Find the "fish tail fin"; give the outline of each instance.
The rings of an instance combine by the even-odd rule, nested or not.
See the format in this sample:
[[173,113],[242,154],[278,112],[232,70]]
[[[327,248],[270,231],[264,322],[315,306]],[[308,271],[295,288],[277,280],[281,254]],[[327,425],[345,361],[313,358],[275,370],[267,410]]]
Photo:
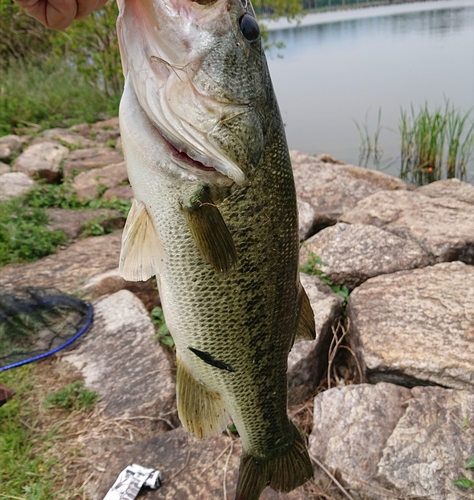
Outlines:
[[289,492],[302,485],[312,477],[313,473],[311,461],[309,457],[304,438],[294,425],[290,424],[294,439],[292,444],[283,455],[269,459],[260,458],[243,452],[241,460],[239,475],[235,500],[258,500],[265,487],[269,486],[276,491]]

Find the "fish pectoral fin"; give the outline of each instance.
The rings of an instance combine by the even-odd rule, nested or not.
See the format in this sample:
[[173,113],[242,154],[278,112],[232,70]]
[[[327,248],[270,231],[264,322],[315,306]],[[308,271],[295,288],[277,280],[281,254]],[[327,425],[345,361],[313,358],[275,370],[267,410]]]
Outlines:
[[225,408],[224,403],[220,395],[210,391],[197,381],[177,356],[177,364],[176,387],[178,415],[183,426],[191,433],[200,438],[211,436],[222,432],[227,426],[230,420],[229,415]]
[[252,455],[244,450],[242,454],[235,500],[258,500],[265,487],[269,486],[276,491],[289,492],[302,485],[312,477],[313,473],[311,461],[307,451],[304,438],[294,425],[290,423],[293,441],[280,456],[269,459]]
[[162,247],[152,220],[144,204],[134,199],[122,235],[122,242],[119,269],[121,275],[125,280],[132,281],[145,281],[158,273],[158,264],[162,256]]
[[197,246],[208,263],[220,273],[226,275],[237,262],[237,255],[232,236],[219,210],[210,197],[208,187],[202,186],[191,198],[182,202],[182,207],[185,214],[189,227]]
[[316,336],[314,313],[311,306],[310,301],[304,288],[300,282],[299,284],[298,297],[299,313],[299,317],[295,340],[314,340]]

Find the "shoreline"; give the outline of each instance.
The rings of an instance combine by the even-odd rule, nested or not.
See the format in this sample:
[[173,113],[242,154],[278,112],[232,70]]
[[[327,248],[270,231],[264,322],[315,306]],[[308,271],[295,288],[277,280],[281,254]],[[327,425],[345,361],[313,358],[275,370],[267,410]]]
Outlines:
[[289,20],[285,17],[281,17],[277,19],[265,18],[260,18],[259,21],[265,24],[265,28],[269,32],[314,25],[338,22],[364,18],[392,16],[406,13],[439,10],[450,8],[461,8],[474,6],[472,0],[416,0],[402,3],[391,3],[384,1],[375,4],[371,3],[353,4],[331,9],[323,9],[316,11],[304,11],[293,19]]

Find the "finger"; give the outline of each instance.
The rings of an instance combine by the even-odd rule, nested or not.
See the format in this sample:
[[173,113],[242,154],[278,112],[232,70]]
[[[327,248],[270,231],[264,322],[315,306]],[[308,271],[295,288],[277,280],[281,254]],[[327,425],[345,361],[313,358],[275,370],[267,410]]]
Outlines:
[[80,19],[85,17],[94,11],[101,9],[105,4],[108,0],[77,0],[77,12],[74,19]]
[[77,11],[77,5],[76,0],[15,0],[16,3],[25,10],[27,14],[36,19],[47,27],[61,30],[69,26],[76,15]]

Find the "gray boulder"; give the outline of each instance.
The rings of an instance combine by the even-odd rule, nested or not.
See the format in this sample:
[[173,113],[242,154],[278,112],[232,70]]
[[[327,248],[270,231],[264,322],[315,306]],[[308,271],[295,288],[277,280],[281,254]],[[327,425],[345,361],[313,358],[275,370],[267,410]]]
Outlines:
[[0,161],[10,162],[13,156],[21,152],[22,146],[22,142],[18,136],[14,135],[9,135],[0,137]]
[[84,230],[88,222],[96,222],[103,228],[109,232],[115,229],[122,229],[125,223],[125,219],[118,210],[105,209],[75,210],[54,208],[46,211],[49,218],[48,228],[55,231],[60,230],[65,232],[69,239],[74,239],[80,236]]
[[[411,239],[429,253],[436,262],[459,260],[474,265],[474,212],[472,204],[458,200],[450,196],[427,196],[422,189],[414,191],[380,191],[360,201],[355,208],[344,213],[341,217],[341,221],[353,224],[357,223],[372,225],[393,233],[405,239]],[[434,187],[427,191],[433,193]]]
[[118,187],[122,183],[128,181],[128,176],[126,166],[124,161],[118,163],[114,163],[101,168],[96,168],[79,173],[73,180],[72,185],[78,196],[85,198],[94,198],[100,195],[99,190],[102,185],[108,188]]
[[42,142],[44,139],[57,141],[69,147],[76,148],[88,148],[93,147],[98,145],[95,142],[85,137],[78,133],[74,132],[69,129],[65,128],[54,128],[43,131],[38,138],[33,143]]
[[56,181],[61,177],[60,169],[62,162],[69,154],[69,149],[54,141],[45,141],[30,146],[23,151],[14,162],[14,169],[27,175],[32,178],[41,178],[51,183]]
[[464,202],[469,203],[474,205],[474,185],[453,178],[437,181],[417,188],[417,192],[427,196],[435,198],[440,197],[449,197]]
[[110,416],[118,417],[143,417],[144,421],[152,418],[157,431],[164,431],[169,429],[168,421],[177,425],[175,405],[175,387],[172,367],[160,343],[153,339],[155,329],[147,311],[139,299],[126,289],[113,294],[93,301],[94,313],[94,325],[81,340],[75,349],[64,355],[63,359],[81,371],[87,388],[93,390],[101,395],[101,401],[106,404],[105,413]]
[[76,150],[71,152],[64,164],[63,171],[64,178],[71,178],[75,173],[102,167],[113,164],[120,163],[124,161],[122,154],[116,150],[110,147],[99,147],[95,148],[89,148]]
[[348,314],[350,322],[350,336],[353,347],[370,381],[386,380],[406,385],[438,384],[445,387],[474,390],[474,267],[458,262],[451,262],[410,271],[404,271],[372,278],[353,291],[349,299]]
[[301,272],[300,279],[310,301],[314,314],[316,329],[316,336],[315,340],[295,342],[288,358],[288,385],[289,391],[288,400],[290,405],[300,404],[310,398],[314,393],[327,367],[328,361],[328,351],[332,336],[332,327],[343,314],[343,298],[332,291],[330,287],[321,282],[317,276],[310,276]]
[[320,394],[314,399],[314,423],[310,441],[310,452],[330,470],[334,470],[355,500],[404,500],[410,498],[429,500],[456,500],[466,498],[466,491],[453,485],[452,481],[466,475],[474,476],[463,468],[472,453],[472,444],[474,437],[474,394],[464,391],[450,390],[438,387],[417,387],[410,389],[386,383],[380,383],[374,386],[366,384],[335,388]]
[[19,172],[8,172],[0,175],[0,202],[20,196],[27,191],[32,187],[34,183],[26,174]]
[[8,266],[0,269],[0,288],[9,289],[13,287],[36,286],[55,287],[64,292],[75,292],[89,279],[99,274],[117,267],[119,260],[121,241],[121,235],[119,231],[106,235],[82,239],[52,255],[47,256],[36,262],[20,266]]
[[405,190],[413,187],[403,181],[382,173],[354,166],[330,163],[297,151],[290,151],[297,193],[300,199],[307,202],[313,207],[315,213],[313,225],[314,232],[337,222],[340,216],[351,209],[361,200],[381,190]]
[[401,270],[423,267],[430,263],[429,255],[418,245],[411,240],[404,239],[394,234],[376,227],[362,224],[353,224],[339,223],[321,231],[307,240],[301,248],[300,255],[300,263],[308,260],[313,252],[328,266],[320,265],[316,267],[324,272],[332,283],[338,285],[346,285],[350,290],[372,277]]

